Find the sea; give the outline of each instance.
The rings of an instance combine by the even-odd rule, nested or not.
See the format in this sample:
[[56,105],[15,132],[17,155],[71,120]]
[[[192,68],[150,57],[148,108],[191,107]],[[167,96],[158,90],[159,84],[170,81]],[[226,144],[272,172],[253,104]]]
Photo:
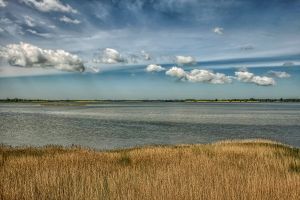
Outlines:
[[201,103],[179,102],[110,102],[106,103],[79,105],[44,105],[33,103],[0,103],[0,143],[5,145],[18,146],[42,146],[51,144],[64,146],[79,145],[102,150],[126,148],[149,145],[189,144],[202,143],[211,143],[222,140],[243,139],[251,139],[255,138],[268,139],[284,143],[296,147],[300,147],[300,103]]

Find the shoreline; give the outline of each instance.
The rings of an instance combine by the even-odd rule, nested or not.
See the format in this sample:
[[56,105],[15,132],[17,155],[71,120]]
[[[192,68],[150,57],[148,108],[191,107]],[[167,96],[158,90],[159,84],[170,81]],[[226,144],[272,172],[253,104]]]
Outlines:
[[5,104],[10,105],[14,105],[21,104],[28,105],[53,106],[84,106],[93,105],[116,104],[129,104],[127,105],[136,104],[145,104],[149,103],[156,104],[171,104],[175,103],[180,104],[193,104],[206,105],[204,104],[211,105],[222,105],[253,104],[299,104],[300,100],[294,101],[287,101],[289,100],[282,101],[278,100],[264,101],[239,100],[197,100],[193,101],[179,100],[146,100],[148,101],[140,100],[96,100],[98,101],[91,100],[85,101],[87,100],[49,100],[36,100],[14,101],[6,101],[0,100],[0,104],[5,105]]
[[289,144],[274,140],[265,138],[248,138],[244,139],[231,139],[217,140],[212,142],[202,143],[189,143],[167,144],[149,144],[130,146],[126,147],[104,148],[91,147],[78,144],[63,145],[57,144],[34,145],[13,145],[2,143],[0,143],[0,149],[11,149],[20,150],[33,149],[38,151],[43,149],[52,148],[68,150],[77,149],[85,150],[102,153],[129,151],[142,149],[155,148],[177,148],[195,146],[207,146],[223,144],[230,144],[230,143],[247,145],[248,144],[263,144],[289,148],[294,149],[299,149],[300,152],[300,147]]
[[108,103],[162,103],[166,102],[183,103],[298,103],[300,102],[300,98],[289,98],[285,99],[281,98],[277,99],[267,98],[259,98],[231,99],[217,99],[219,98],[213,99],[171,99],[143,100],[134,99],[122,100],[123,99],[117,100],[106,99],[100,100],[92,100],[88,99],[84,100],[76,99],[67,100],[63,99],[61,100],[33,99],[23,99],[15,98],[11,99],[7,98],[9,99],[0,99],[0,103],[50,103],[70,103],[87,104]]

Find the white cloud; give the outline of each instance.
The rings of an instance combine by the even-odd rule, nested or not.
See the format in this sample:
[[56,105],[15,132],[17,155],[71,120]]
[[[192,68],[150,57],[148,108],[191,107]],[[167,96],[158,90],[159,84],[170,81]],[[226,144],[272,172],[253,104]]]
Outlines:
[[66,23],[79,24],[82,22],[76,19],[72,19],[68,17],[64,16],[59,19],[59,20]]
[[31,29],[27,29],[27,32],[31,32],[29,33],[42,37],[46,38],[50,38],[53,36],[49,33],[40,33],[35,30]]
[[206,70],[193,69],[190,73],[187,74],[187,80],[191,82],[207,82],[215,84],[220,84],[231,83],[232,81],[230,77],[225,75],[226,74],[218,73],[213,73],[212,71]]
[[224,29],[221,27],[215,27],[213,30],[213,32],[217,34],[222,35],[224,34]]
[[30,27],[35,27],[36,26],[35,21],[32,17],[26,15],[24,18],[26,25],[28,25]]
[[2,7],[6,7],[7,5],[5,1],[4,0],[0,0],[0,9]]
[[178,56],[174,57],[176,58],[175,62],[178,64],[183,65],[191,65],[196,63],[196,61],[194,57],[190,56]]
[[257,85],[264,86],[268,86],[275,85],[276,82],[275,81],[273,78],[265,76],[257,76],[250,72],[246,71],[237,71],[239,72],[235,72],[235,73],[237,80],[242,81],[240,82],[255,83]]
[[145,63],[143,62],[148,61],[152,60],[152,59],[151,55],[144,50],[141,51],[137,53],[123,54],[123,58],[124,58],[126,62],[135,64],[136,63]]
[[272,78],[264,76],[254,76],[253,79],[252,79],[255,84],[263,86],[274,85],[275,85],[275,80]]
[[176,77],[180,80],[185,81],[194,82],[194,83],[198,82],[203,83],[222,84],[231,83],[232,81],[231,77],[224,75],[226,74],[219,73],[215,73],[211,71],[207,70],[198,69],[194,69],[190,72],[187,72],[182,69],[182,68],[177,67],[173,67],[167,71],[166,74],[167,75],[171,76]]
[[66,4],[67,5],[62,4],[59,0],[22,0],[20,1],[25,3],[25,4],[35,8],[40,11],[43,12],[49,12],[53,11],[71,13],[77,13],[77,10],[72,8],[70,5]]
[[247,82],[252,82],[252,80],[254,76],[254,74],[244,70],[242,71],[235,72],[235,76],[236,75],[238,80],[240,81]]
[[21,43],[19,44],[11,44],[4,47],[0,50],[0,56],[1,60],[7,61],[11,66],[15,66],[29,68],[33,67],[46,68],[53,68],[64,71],[76,71],[83,72],[85,69],[84,65],[81,59],[77,56],[63,50],[52,50],[42,49],[33,45],[26,43]]
[[93,62],[97,63],[110,64],[116,64],[120,63],[125,64],[131,64],[144,63],[147,61],[151,60],[151,58],[150,54],[143,51],[136,53],[123,53],[121,54],[118,50],[111,48],[106,48],[99,53],[97,53],[93,60]]
[[126,62],[126,59],[122,57],[120,53],[116,50],[111,48],[107,48],[103,50],[99,58],[98,59],[94,59],[94,62],[98,63],[113,64],[122,63]]
[[184,80],[186,76],[186,72],[181,68],[175,66],[166,71],[166,75],[174,77],[176,77],[181,80]]
[[278,71],[272,71],[272,70],[267,73],[278,78],[289,78],[291,75],[286,72]]
[[162,66],[154,64],[151,64],[147,66],[146,69],[147,72],[158,72],[163,71],[166,69],[162,67]]

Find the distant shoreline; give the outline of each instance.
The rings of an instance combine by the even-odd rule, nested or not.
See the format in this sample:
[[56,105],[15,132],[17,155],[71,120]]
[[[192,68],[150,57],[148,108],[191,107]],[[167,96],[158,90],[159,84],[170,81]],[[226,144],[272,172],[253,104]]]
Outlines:
[[14,98],[12,99],[9,98],[5,99],[0,99],[0,103],[31,103],[52,104],[85,104],[90,103],[88,104],[107,103],[134,103],[151,102],[155,103],[156,102],[173,102],[194,103],[273,103],[300,102],[300,99],[296,98],[295,99],[291,98],[283,99],[285,98],[274,99],[270,99],[266,98],[260,99],[253,98],[245,99],[177,99],[155,100],[109,100],[111,99],[103,100],[75,100],[77,99],[71,100],[58,100],[36,99],[24,99]]

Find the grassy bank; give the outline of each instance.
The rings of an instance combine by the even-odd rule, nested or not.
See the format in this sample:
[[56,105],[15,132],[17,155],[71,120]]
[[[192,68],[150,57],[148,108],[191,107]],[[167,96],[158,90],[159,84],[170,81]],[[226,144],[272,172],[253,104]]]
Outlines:
[[124,199],[256,199],[299,199],[300,193],[300,153],[299,149],[294,148],[264,140],[246,141],[223,142],[204,145],[191,145],[148,147],[114,151],[101,152],[78,147],[66,148],[51,146],[40,148],[14,148],[4,146],[0,147],[0,182],[0,199]]

